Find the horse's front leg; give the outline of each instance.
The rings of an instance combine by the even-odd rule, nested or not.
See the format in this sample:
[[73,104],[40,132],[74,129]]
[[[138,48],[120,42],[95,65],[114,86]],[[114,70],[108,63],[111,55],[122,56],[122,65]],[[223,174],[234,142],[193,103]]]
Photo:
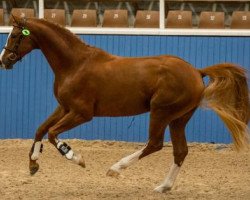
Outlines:
[[29,156],[29,165],[30,173],[31,175],[35,174],[38,170],[39,169],[39,165],[37,162],[39,155],[42,150],[43,144],[42,145],[42,140],[45,135],[48,131],[50,127],[51,127],[59,121],[65,114],[65,113],[61,107],[59,105],[57,108],[51,116],[38,128],[35,137],[34,142],[30,151]]
[[83,167],[85,167],[85,163],[81,155],[79,154],[75,154],[73,150],[69,145],[62,141],[57,139],[57,136],[61,133],[75,127],[92,119],[92,115],[80,114],[76,112],[72,111],[68,113],[52,127],[49,129],[48,134],[48,138],[51,143],[57,148],[59,152],[69,160],[70,160],[79,165]]

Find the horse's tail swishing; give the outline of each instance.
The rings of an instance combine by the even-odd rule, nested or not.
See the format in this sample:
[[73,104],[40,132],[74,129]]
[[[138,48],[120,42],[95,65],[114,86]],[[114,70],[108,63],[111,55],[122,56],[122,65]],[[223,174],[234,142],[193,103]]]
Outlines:
[[226,63],[212,66],[199,70],[202,76],[210,76],[210,81],[204,91],[203,96],[205,101],[205,105],[215,111],[220,117],[224,122],[231,133],[234,141],[235,146],[237,150],[248,146],[249,136],[249,132],[247,123],[249,119],[249,93],[248,89],[246,72],[244,69],[233,64]]

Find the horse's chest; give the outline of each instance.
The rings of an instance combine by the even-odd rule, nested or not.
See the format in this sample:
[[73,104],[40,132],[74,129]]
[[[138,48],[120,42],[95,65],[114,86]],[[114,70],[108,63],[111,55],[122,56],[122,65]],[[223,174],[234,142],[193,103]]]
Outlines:
[[74,88],[75,88],[77,87],[73,87],[72,84],[69,83],[64,81],[59,81],[61,82],[57,81],[59,82],[55,82],[54,87],[54,93],[57,99],[61,101],[65,100],[69,98],[75,93]]

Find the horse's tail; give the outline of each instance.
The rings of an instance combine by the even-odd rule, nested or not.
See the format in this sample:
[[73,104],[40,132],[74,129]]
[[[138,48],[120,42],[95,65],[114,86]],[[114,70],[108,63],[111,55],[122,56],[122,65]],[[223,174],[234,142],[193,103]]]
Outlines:
[[205,105],[215,111],[224,122],[231,133],[236,149],[238,150],[248,146],[249,142],[249,131],[248,126],[250,107],[249,94],[247,82],[247,77],[246,70],[240,67],[233,64],[227,63],[219,64],[201,69],[199,70],[202,76],[209,76],[210,80],[203,93],[203,98],[205,101]]

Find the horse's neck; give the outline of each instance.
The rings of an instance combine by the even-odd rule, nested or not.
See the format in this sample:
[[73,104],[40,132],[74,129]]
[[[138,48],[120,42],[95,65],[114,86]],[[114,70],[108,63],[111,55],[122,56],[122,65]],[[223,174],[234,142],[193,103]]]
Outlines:
[[75,63],[79,63],[79,59],[84,62],[84,57],[88,57],[89,50],[88,49],[89,47],[82,42],[71,33],[66,30],[55,25],[49,24],[45,22],[40,22],[42,23],[38,23],[32,28],[36,38],[37,45],[41,50],[45,56],[53,70],[55,74],[63,74],[63,72],[67,73],[71,68],[75,66]]

